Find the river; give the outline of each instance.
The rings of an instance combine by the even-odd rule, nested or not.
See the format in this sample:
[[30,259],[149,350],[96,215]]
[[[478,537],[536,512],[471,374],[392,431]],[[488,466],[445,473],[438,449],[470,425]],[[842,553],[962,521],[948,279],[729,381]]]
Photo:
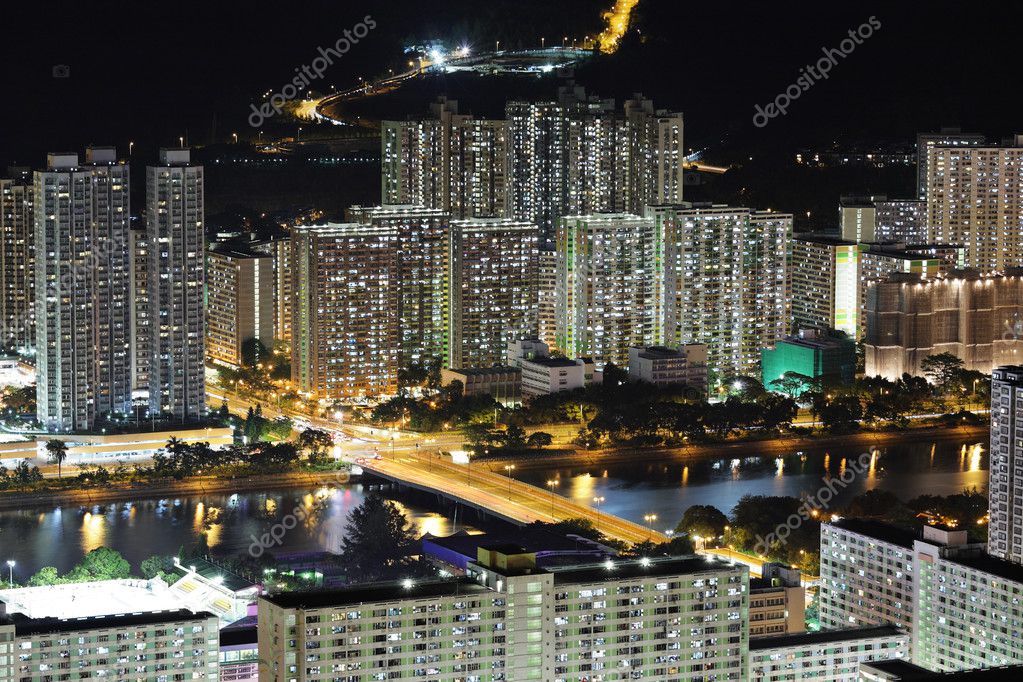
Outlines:
[[[0,512],[0,561],[15,559],[17,572],[22,578],[48,564],[66,572],[86,553],[103,545],[119,550],[134,566],[152,554],[175,554],[179,548],[193,544],[202,533],[214,555],[229,556],[246,553],[253,540],[297,506],[305,508],[307,519],[285,534],[276,553],[338,548],[349,513],[364,500],[366,488],[355,482],[337,489],[291,490],[139,500],[81,508],[77,506]],[[583,504],[591,504],[594,497],[604,497],[600,510],[642,523],[647,514],[657,514],[656,527],[673,528],[687,506],[711,503],[727,513],[743,494],[800,496],[814,493],[823,486],[826,474],[836,478],[858,453],[843,453],[834,448],[793,453],[782,458],[703,459],[689,463],[660,463],[558,468],[523,466],[516,477],[543,487],[548,479],[559,480],[557,492]],[[836,505],[865,490],[876,488],[890,490],[905,500],[923,494],[952,494],[970,486],[987,491],[987,449],[977,442],[948,442],[881,448],[872,459],[872,465],[850,481],[831,504]],[[451,505],[438,505],[435,498],[388,491],[421,533],[446,534],[455,530]]]

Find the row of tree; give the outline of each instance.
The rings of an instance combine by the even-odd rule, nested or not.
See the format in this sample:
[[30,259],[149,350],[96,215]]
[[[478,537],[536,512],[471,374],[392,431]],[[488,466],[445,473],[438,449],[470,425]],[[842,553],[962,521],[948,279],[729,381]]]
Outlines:
[[[52,566],[42,567],[26,581],[26,586],[33,587],[104,580],[125,579],[132,577],[131,566],[118,551],[105,547],[99,547],[90,552],[69,572],[61,574],[57,568]],[[171,561],[170,557],[152,556],[141,562],[140,571],[143,578],[150,579],[160,576],[168,580],[173,580],[171,569]]]
[[835,514],[843,517],[876,519],[904,527],[918,528],[926,523],[939,523],[967,530],[971,541],[979,542],[986,541],[987,497],[974,488],[947,496],[924,495],[905,502],[889,491],[870,490],[853,498],[844,506],[826,509],[815,507],[796,497],[749,495],[743,496],[728,515],[711,505],[695,505],[686,509],[676,530],[691,537],[698,537],[709,546],[727,546],[742,551],[762,554],[771,560],[800,567],[804,572],[816,574],[819,570],[820,523]]

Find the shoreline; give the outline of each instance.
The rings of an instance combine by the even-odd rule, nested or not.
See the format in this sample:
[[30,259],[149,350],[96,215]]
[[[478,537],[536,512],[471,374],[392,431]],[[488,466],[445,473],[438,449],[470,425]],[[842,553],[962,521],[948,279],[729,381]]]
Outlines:
[[798,450],[817,450],[838,447],[884,447],[922,441],[939,442],[954,440],[988,441],[989,437],[989,424],[977,426],[964,426],[951,428],[942,426],[918,428],[891,432],[861,432],[831,436],[791,437],[757,441],[745,441],[689,445],[677,448],[654,447],[650,448],[622,448],[591,450],[577,449],[571,453],[549,451],[543,456],[519,457],[495,457],[480,461],[479,465],[493,470],[502,468],[506,464],[514,464],[517,469],[542,469],[575,465],[596,466],[612,464],[681,462],[724,457],[765,456],[791,454]]
[[116,484],[103,488],[95,488],[29,492],[0,492],[0,511],[15,511],[50,506],[90,506],[95,504],[189,495],[220,494],[230,492],[241,492],[308,487],[317,487],[332,483],[345,483],[352,479],[345,471],[342,478],[335,472],[312,473],[306,472],[292,472],[283,474],[261,475],[222,479],[206,477],[139,485]]

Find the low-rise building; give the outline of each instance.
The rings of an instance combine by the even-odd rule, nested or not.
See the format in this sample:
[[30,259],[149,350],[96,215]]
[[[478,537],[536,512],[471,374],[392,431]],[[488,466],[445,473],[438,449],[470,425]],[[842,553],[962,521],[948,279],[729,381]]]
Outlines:
[[750,578],[750,637],[776,636],[801,632],[805,631],[805,590],[801,584],[800,571],[778,563],[764,563],[760,578]]
[[521,370],[522,397],[525,401],[532,397],[577,389],[593,384],[601,384],[603,373],[590,358],[570,359],[550,356],[548,346],[538,339],[520,339],[508,343],[508,364]]
[[592,360],[587,358],[573,360],[565,358],[546,357],[520,361],[522,373],[522,396],[527,400],[532,397],[573,390],[602,382],[602,371],[598,370]]
[[831,682],[856,682],[859,678],[859,668],[863,662],[906,659],[909,655],[909,635],[899,628],[890,625],[861,628],[821,631],[751,639],[748,682],[774,682],[808,680]]
[[499,402],[506,405],[517,405],[521,400],[521,377],[522,373],[519,368],[507,366],[496,366],[483,368],[465,368],[459,369],[445,368],[441,369],[441,384],[448,387],[454,380],[462,383],[464,396],[489,395]]
[[815,329],[800,329],[798,334],[777,341],[773,347],[763,349],[761,362],[762,382],[766,389],[784,391],[786,388],[771,384],[790,372],[813,378],[828,378],[851,384],[855,376],[856,357],[854,340],[840,332],[828,332]]
[[706,395],[708,381],[707,352],[706,344],[684,344],[679,350],[661,346],[633,347],[629,348],[629,364],[628,369],[630,381],[642,381],[661,386],[684,384],[701,392],[702,395]]

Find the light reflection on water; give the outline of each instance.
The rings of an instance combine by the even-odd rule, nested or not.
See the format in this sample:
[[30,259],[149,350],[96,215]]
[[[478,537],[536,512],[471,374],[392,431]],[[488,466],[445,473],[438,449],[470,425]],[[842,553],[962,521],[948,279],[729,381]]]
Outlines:
[[[641,523],[645,515],[655,512],[666,528],[673,527],[686,508],[695,504],[711,504],[728,513],[743,494],[793,497],[816,493],[828,478],[839,478],[856,472],[862,451],[833,449],[797,452],[784,456],[750,456],[738,458],[696,459],[685,462],[630,462],[611,466],[524,470],[520,478],[541,487],[544,480],[556,476],[568,483],[558,491],[580,504],[592,506],[593,496],[602,496],[601,510]],[[836,495],[833,505],[841,505],[857,494],[876,488],[891,491],[904,500],[924,494],[946,495],[974,487],[986,492],[988,481],[986,444],[974,442],[947,441],[939,443],[926,442],[903,446],[870,449],[867,468]]]
[[[71,569],[85,553],[100,546],[114,547],[135,566],[152,554],[173,554],[203,533],[212,552],[225,557],[245,553],[256,538],[298,507],[306,517],[284,535],[282,547],[270,550],[270,554],[327,549],[335,552],[340,546],[349,513],[364,500],[363,486],[355,484],[340,488],[212,495],[162,500],[151,499],[102,505],[0,512],[0,560],[14,559],[23,578],[43,566],[52,565],[63,571]],[[859,460],[859,451],[808,451],[779,457],[750,456],[670,462],[630,462],[619,465],[552,469],[521,467],[520,479],[543,488],[548,480],[557,480],[556,491],[583,505],[593,505],[593,497],[602,497],[601,510],[642,523],[646,514],[656,514],[665,528],[673,527],[687,506],[708,503],[728,512],[743,494],[798,496],[817,493],[828,476],[838,478]],[[889,490],[905,500],[923,494],[951,494],[968,487],[987,488],[987,453],[983,443],[950,441],[879,449],[871,453],[869,467],[836,495],[833,505],[840,505],[858,493],[875,488]],[[420,533],[446,535],[458,529],[450,518],[404,498],[398,503]]]
[[[218,556],[245,554],[254,541],[287,514],[301,508],[304,518],[284,534],[282,545],[270,550],[270,554],[325,550],[338,551],[349,514],[365,497],[363,485],[353,484],[335,489],[270,491],[263,493],[220,494],[159,500],[151,499],[79,507],[75,506],[0,512],[0,560],[16,560],[15,572],[24,578],[44,566],[55,566],[62,572],[69,570],[88,552],[102,546],[117,548],[136,569],[142,560],[154,554],[175,555],[180,548],[192,545],[203,535],[211,551]],[[419,533],[449,534],[455,530],[451,518],[405,501],[398,504]]]

